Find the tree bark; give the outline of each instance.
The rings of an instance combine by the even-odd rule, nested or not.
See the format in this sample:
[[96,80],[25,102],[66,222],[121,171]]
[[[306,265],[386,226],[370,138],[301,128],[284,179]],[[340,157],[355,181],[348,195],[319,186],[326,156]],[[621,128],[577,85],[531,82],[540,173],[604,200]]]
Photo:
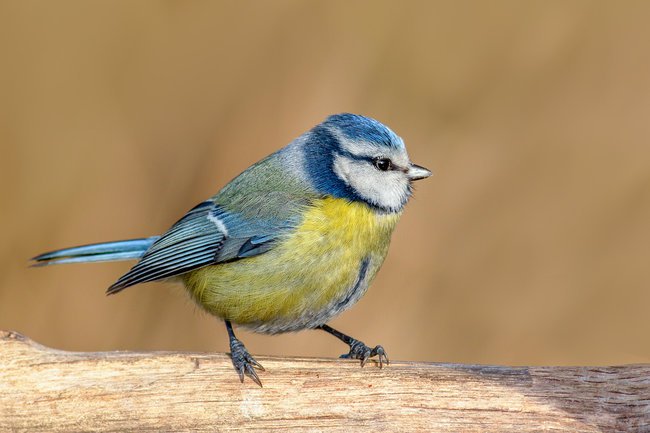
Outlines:
[[363,369],[355,361],[323,359],[255,357],[267,370],[260,375],[265,387],[261,388],[248,379],[240,383],[227,354],[163,352],[125,352],[79,353],[54,350],[39,345],[16,333],[0,331],[0,431],[25,432],[116,431],[126,432],[195,431],[366,432],[650,432],[650,365],[634,365],[607,367],[512,367],[395,362],[380,370],[370,362]]

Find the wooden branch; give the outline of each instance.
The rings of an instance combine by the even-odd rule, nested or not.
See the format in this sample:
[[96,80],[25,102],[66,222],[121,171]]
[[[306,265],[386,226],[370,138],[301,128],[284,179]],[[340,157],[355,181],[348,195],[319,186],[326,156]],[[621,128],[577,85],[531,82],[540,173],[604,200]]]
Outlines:
[[381,370],[370,363],[363,369],[354,361],[293,358],[256,357],[268,369],[263,374],[264,389],[249,381],[239,382],[228,355],[167,352],[141,353],[131,352],[83,353],[64,352],[43,347],[16,333],[0,331],[0,431],[50,432],[91,431],[154,432],[165,431],[396,432],[650,432],[650,365],[636,365],[612,367],[505,367],[396,362]]

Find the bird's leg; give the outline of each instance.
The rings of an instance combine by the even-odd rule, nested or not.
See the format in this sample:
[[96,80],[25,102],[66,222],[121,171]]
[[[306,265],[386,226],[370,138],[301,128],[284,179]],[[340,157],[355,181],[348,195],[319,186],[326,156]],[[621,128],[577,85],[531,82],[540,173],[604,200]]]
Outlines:
[[361,360],[361,366],[363,367],[368,359],[375,356],[378,356],[379,367],[382,368],[384,363],[389,366],[389,361],[386,353],[382,346],[378,345],[373,348],[368,347],[361,341],[355,339],[325,324],[317,327],[317,328],[327,332],[339,339],[350,346],[350,350],[349,353],[341,355],[340,358],[357,359]]
[[227,320],[225,322],[229,337],[232,362],[239,376],[242,383],[243,383],[245,374],[248,376],[262,388],[262,384],[254,368],[264,371],[264,369],[249,353],[242,342],[235,337],[231,322]]

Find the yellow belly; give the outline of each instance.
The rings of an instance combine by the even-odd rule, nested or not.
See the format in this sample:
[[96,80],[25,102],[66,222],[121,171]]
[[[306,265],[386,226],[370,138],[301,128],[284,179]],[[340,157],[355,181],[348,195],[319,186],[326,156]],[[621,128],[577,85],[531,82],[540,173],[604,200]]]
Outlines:
[[[186,286],[196,301],[210,313],[260,332],[282,332],[317,326],[349,306],[361,296],[381,265],[387,253],[391,234],[401,214],[378,214],[364,203],[352,203],[343,199],[325,198],[318,201],[306,211],[302,223],[289,235],[269,251],[258,256],[206,267],[191,272],[182,276]],[[361,292],[351,294],[351,288]],[[364,281],[357,281],[361,275]]]

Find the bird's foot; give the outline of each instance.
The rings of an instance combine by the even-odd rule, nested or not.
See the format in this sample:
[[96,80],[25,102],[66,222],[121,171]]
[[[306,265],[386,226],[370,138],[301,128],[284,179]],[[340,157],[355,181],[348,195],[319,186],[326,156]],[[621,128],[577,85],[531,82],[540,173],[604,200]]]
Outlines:
[[340,358],[353,359],[361,360],[361,367],[364,366],[368,359],[377,356],[377,360],[379,364],[379,368],[382,368],[384,364],[389,365],[389,360],[385,351],[381,345],[378,345],[373,348],[368,347],[361,341],[354,339],[350,343],[350,349],[349,353],[341,355]]
[[243,383],[245,375],[249,377],[262,388],[262,384],[255,369],[264,370],[263,366],[256,361],[249,353],[242,342],[235,338],[230,341],[231,356],[234,367],[238,374],[241,382]]

